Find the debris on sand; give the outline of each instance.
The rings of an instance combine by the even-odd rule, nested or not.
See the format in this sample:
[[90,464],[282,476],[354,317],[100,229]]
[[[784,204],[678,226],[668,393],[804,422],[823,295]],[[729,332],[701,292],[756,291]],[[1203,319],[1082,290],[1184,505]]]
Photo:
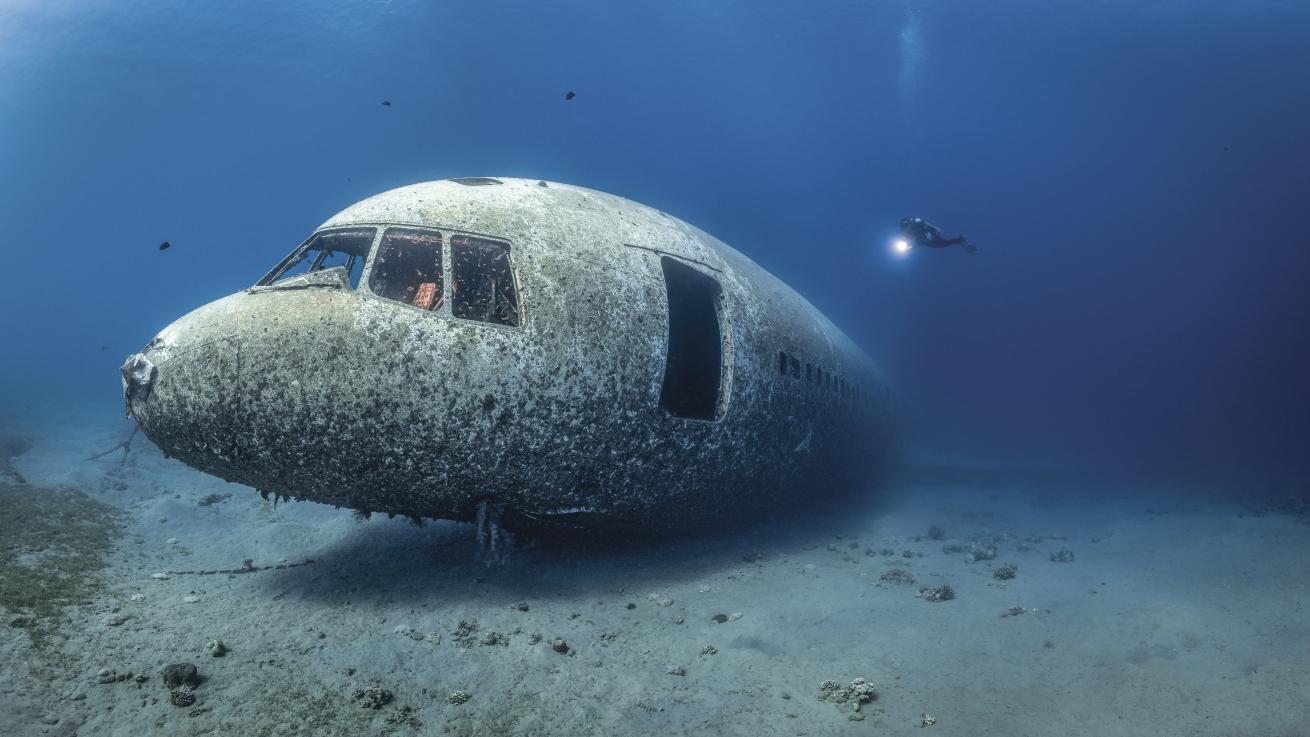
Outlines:
[[926,537],[931,540],[938,541],[944,539],[944,529],[938,526],[934,525],[929,527]]
[[34,446],[30,438],[24,435],[6,431],[0,431],[0,481],[7,481],[24,485],[27,481],[17,472],[12,463],[13,459],[26,453]]
[[1065,549],[1050,553],[1049,560],[1053,562],[1060,562],[1065,563],[1070,562],[1074,562],[1075,558],[1073,551]]
[[666,669],[666,674],[680,676],[686,676],[687,671],[684,667],[678,666],[671,666]]
[[727,614],[721,613],[716,613],[711,617],[711,621],[718,624],[726,623],[729,619]]
[[97,684],[107,684],[130,680],[134,675],[130,672],[119,673],[114,669],[102,668],[97,673],[95,679]]
[[865,716],[861,713],[862,705],[870,703],[877,699],[877,693],[869,682],[863,678],[854,678],[848,687],[842,687],[837,681],[829,679],[821,683],[818,698],[833,704],[843,711],[849,710],[849,718],[854,721],[862,720]]
[[819,699],[835,703],[843,703],[854,700],[860,703],[868,703],[876,698],[876,693],[871,685],[864,678],[855,678],[849,687],[844,688],[836,681],[831,679],[823,681],[820,686]]
[[971,543],[967,549],[966,562],[971,563],[995,559],[998,554],[997,548],[993,545],[977,543]]
[[189,663],[175,663],[162,668],[161,675],[164,686],[171,689],[185,684],[193,687],[200,685],[200,678],[196,665]]
[[909,585],[914,583],[915,579],[913,575],[902,569],[892,569],[881,574],[880,580],[888,583]]
[[1000,580],[1009,580],[1014,578],[1017,574],[1017,567],[1007,564],[998,567],[993,570],[993,578]]
[[1011,617],[1020,616],[1024,614],[1033,613],[1033,614],[1037,613],[1037,609],[1028,609],[1021,606],[1010,606],[1002,616],[1003,617]]
[[376,684],[372,684],[362,687],[356,687],[351,694],[351,699],[358,703],[361,708],[372,709],[376,710],[391,702],[393,698],[392,693]]
[[449,693],[446,700],[448,704],[455,705],[461,705],[470,700],[471,695],[462,690],[457,690]]
[[928,727],[936,724],[937,720],[935,716],[927,713],[922,713],[920,718],[919,727]]
[[478,634],[479,626],[476,619],[471,620],[460,620],[457,625],[452,637],[457,646],[464,649],[471,649],[478,641]]
[[211,493],[200,499],[197,503],[198,506],[203,507],[207,507],[227,500],[232,497],[232,493]]
[[399,625],[393,629],[393,634],[398,637],[407,638],[415,641],[428,642],[429,644],[436,645],[440,644],[442,635],[438,632],[432,632],[424,633],[414,628],[407,625]]
[[916,597],[932,602],[938,602],[951,600],[955,598],[955,593],[952,587],[946,584],[939,586],[922,588],[916,593]]
[[497,645],[504,646],[509,646],[509,637],[496,631],[487,631],[479,641],[479,645],[486,646],[493,646]]
[[223,657],[228,653],[228,648],[222,640],[215,639],[206,644],[206,651],[213,657]]
[[[121,449],[123,451],[121,456],[118,461],[118,466],[124,467],[131,451],[132,442],[139,431],[139,426],[133,423],[130,432],[117,443],[113,446],[104,451],[89,456],[86,461],[96,461]],[[115,489],[121,491],[127,488],[126,484],[119,483],[114,485]]]

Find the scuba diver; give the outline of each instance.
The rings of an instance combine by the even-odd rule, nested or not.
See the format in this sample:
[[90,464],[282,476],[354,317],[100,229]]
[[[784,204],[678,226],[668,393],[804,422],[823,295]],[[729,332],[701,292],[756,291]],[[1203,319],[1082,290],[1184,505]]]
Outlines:
[[900,221],[900,229],[905,238],[906,250],[912,246],[922,246],[932,248],[944,248],[954,245],[962,245],[968,253],[973,254],[979,250],[963,234],[954,238],[945,238],[939,228],[925,221],[921,218],[905,218]]

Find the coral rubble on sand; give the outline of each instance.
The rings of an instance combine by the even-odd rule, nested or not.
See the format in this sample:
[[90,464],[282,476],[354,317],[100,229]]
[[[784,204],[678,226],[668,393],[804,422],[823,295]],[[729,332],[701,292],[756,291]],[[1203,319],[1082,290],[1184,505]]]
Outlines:
[[927,601],[936,602],[947,601],[955,598],[955,593],[952,587],[948,585],[942,585],[934,587],[926,587],[919,590],[916,596]]

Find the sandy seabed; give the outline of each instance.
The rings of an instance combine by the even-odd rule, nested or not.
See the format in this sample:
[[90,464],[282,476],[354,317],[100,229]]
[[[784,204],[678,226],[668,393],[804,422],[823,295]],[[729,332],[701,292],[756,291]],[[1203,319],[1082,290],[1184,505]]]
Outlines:
[[[88,604],[71,606],[34,637],[31,611],[0,610],[0,730],[6,735],[644,735],[914,735],[918,736],[1173,735],[1301,737],[1310,731],[1310,524],[1285,514],[1261,514],[1222,496],[1118,485],[1052,489],[1035,482],[929,484],[906,481],[838,514],[636,546],[556,544],[521,548],[502,566],[477,563],[471,527],[355,517],[350,512],[308,503],[272,505],[251,490],[194,472],[139,441],[125,463],[84,458],[117,442],[124,428],[110,420],[63,417],[31,432],[35,446],[13,462],[37,494],[73,488],[112,508],[118,530]],[[177,706],[160,670],[173,663],[193,663],[201,680],[185,706]],[[850,685],[865,678],[877,697],[860,705]],[[931,602],[919,590],[946,585],[956,596]],[[1007,564],[1016,576],[1004,581],[993,574]],[[219,658],[208,650],[216,639],[228,650]],[[1073,561],[1050,560],[1065,549]]]

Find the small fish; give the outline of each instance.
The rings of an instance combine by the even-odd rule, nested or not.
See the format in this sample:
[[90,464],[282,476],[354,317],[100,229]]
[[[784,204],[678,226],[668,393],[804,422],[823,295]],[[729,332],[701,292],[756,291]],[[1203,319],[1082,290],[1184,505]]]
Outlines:
[[107,345],[102,345],[99,349],[100,351],[104,351],[108,350],[109,346]]
[[568,101],[574,99],[576,95],[575,91],[570,91],[566,93],[564,100]]
[[387,100],[385,100],[381,102],[381,106],[389,107],[392,105],[391,101]]
[[167,241],[163,241],[158,247],[159,250],[162,251],[166,250],[171,247],[171,242]]

